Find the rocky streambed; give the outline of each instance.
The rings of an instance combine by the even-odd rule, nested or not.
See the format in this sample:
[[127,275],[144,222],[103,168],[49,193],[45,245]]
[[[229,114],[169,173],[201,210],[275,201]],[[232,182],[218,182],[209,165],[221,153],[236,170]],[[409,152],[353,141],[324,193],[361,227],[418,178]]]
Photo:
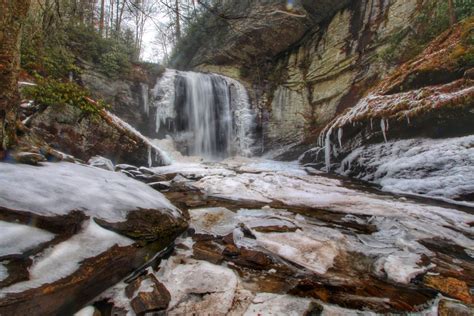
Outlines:
[[[336,178],[296,164],[253,159],[231,159],[219,163],[183,162],[156,168],[139,168],[128,165],[113,166],[96,159],[94,165],[116,170],[106,171],[94,167],[61,163],[37,167],[1,164],[2,172],[15,173],[16,186],[24,188],[25,196],[35,194],[36,208],[13,203],[2,183],[2,224],[9,229],[1,230],[8,254],[1,254],[0,314],[48,314],[81,310],[79,315],[129,315],[151,313],[178,315],[303,315],[308,314],[343,315],[416,313],[422,315],[472,315],[472,296],[474,268],[473,208],[382,193],[370,187]],[[58,186],[36,183],[40,177],[30,170],[28,180],[17,168],[37,168],[46,173],[55,171],[53,178],[76,177],[75,172],[94,174],[93,182],[76,184],[87,191],[100,183],[102,200],[98,198],[72,203],[73,198],[60,194],[64,181]],[[58,215],[43,212],[40,196],[53,192],[64,201],[57,204],[76,211]],[[57,223],[58,216],[69,221],[74,228],[62,233],[43,223]],[[63,273],[65,262],[73,266]],[[18,225],[18,233],[13,234],[12,225]],[[81,218],[80,224],[70,218]],[[70,227],[61,222],[60,227]],[[66,297],[58,293],[70,293]]]

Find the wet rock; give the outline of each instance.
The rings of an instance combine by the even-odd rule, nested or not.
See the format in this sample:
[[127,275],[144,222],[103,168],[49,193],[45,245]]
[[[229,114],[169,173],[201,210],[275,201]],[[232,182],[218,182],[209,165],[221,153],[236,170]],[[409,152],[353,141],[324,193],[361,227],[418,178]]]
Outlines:
[[168,307],[171,298],[170,294],[163,284],[158,281],[154,275],[149,274],[145,276],[137,279],[126,288],[126,294],[131,300],[131,305],[135,313],[139,315],[150,312],[154,312],[164,310]]
[[156,173],[152,170],[149,168],[141,166],[138,170],[143,174],[151,176],[149,175],[155,175]]
[[34,165],[37,165],[42,162],[46,161],[46,159],[43,155],[39,153],[29,152],[17,152],[12,155],[15,161],[19,163]]
[[235,263],[239,265],[249,267],[255,269],[261,269],[266,270],[271,267],[273,262],[271,258],[267,255],[261,252],[244,248],[241,248],[240,251],[239,256],[230,260]]
[[431,275],[426,275],[423,280],[425,285],[431,288],[438,290],[446,295],[460,300],[465,303],[469,304],[473,303],[473,299],[468,285],[463,281],[452,277],[448,277]]
[[464,77],[468,79],[474,80],[474,68],[471,68],[469,69],[464,72]]
[[173,217],[166,214],[166,210],[152,209],[143,209],[141,210],[131,211],[128,213],[126,221],[120,222],[110,222],[100,219],[96,219],[97,223],[101,226],[129,237],[138,241],[147,243],[159,241],[166,245],[170,243],[181,233],[186,230],[187,224],[183,217]]
[[171,183],[168,181],[159,181],[161,182],[156,182],[148,183],[149,186],[159,191],[165,190],[169,190],[171,187]]
[[95,156],[90,159],[89,158],[88,164],[95,167],[100,168],[105,170],[114,171],[114,166],[111,160],[103,157],[101,156]]
[[115,171],[121,171],[123,170],[128,171],[136,170],[139,168],[137,167],[132,165],[126,164],[117,164],[115,167]]
[[79,162],[77,163],[82,163],[84,162],[78,159],[77,159],[71,155],[69,155],[54,149],[48,146],[46,150],[46,153],[48,160],[53,161],[62,161],[74,163]]
[[222,254],[222,247],[215,243],[211,241],[197,241],[193,246],[193,257],[198,260],[204,260],[210,262],[214,264],[221,264],[224,258]]
[[445,299],[441,299],[438,306],[438,315],[441,316],[473,316],[474,306],[470,305],[469,306],[456,301],[449,300]]

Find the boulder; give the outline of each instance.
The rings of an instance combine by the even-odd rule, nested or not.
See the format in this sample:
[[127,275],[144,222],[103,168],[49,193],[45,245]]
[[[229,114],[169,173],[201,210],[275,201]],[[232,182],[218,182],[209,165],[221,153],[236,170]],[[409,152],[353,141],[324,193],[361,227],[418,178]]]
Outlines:
[[[57,163],[45,163],[40,167],[18,164],[0,163],[0,227],[1,247],[0,260],[0,315],[34,315],[72,314],[105,290],[144,265],[148,259],[153,258],[158,250],[165,248],[181,233],[186,229],[186,223],[181,213],[163,195],[144,184],[119,173],[79,164],[61,162]],[[136,306],[159,306],[166,308],[165,303],[146,293],[140,295],[141,301],[136,301]],[[166,297],[162,288],[157,287],[162,297]],[[27,260],[31,256],[35,256],[35,260]]]
[[137,315],[164,310],[168,307],[171,297],[169,291],[165,288],[163,284],[159,282],[153,274],[148,274],[147,276],[137,279],[126,288],[126,294],[131,300],[131,305],[134,311]]
[[112,160],[117,164],[125,163],[139,165],[164,165],[169,163],[169,158],[159,148],[152,144],[142,135],[122,120],[107,111],[103,111],[96,115],[86,115],[78,108],[68,105],[64,105],[56,107],[51,106],[36,115],[31,124],[31,130],[28,137],[34,142],[40,140],[55,149],[82,160],[86,161],[95,156],[102,156]]
[[89,158],[88,164],[95,167],[100,168],[105,170],[114,171],[114,166],[111,160],[103,157],[101,156],[95,156],[90,159]]

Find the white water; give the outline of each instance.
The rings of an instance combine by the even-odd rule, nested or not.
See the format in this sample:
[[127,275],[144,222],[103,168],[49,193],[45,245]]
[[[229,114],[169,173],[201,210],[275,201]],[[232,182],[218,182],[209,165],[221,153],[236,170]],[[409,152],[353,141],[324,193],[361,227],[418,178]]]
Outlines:
[[159,80],[153,90],[154,100],[150,105],[156,108],[156,132],[162,135],[171,134],[178,147],[188,154],[210,158],[222,158],[235,155],[246,156],[251,156],[254,140],[252,131],[254,126],[255,116],[251,109],[249,99],[245,88],[237,80],[214,74],[206,74],[194,72],[184,72],[168,69]]

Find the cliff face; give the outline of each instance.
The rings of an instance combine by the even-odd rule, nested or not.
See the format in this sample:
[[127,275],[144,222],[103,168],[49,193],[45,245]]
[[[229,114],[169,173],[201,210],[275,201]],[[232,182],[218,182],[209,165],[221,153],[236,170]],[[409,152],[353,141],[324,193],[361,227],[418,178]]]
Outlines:
[[[380,56],[389,49],[394,34],[408,34],[401,39],[400,46],[410,36],[408,31],[414,22],[415,16],[423,2],[416,0],[358,0],[338,2],[336,6],[333,1],[298,1],[291,10],[282,6],[281,13],[273,14],[265,5],[276,1],[262,1],[251,8],[252,16],[266,17],[229,23],[237,32],[226,31],[230,34],[225,42],[212,52],[209,48],[213,42],[204,42],[189,63],[177,66],[221,73],[247,82],[254,104],[260,109],[264,143],[266,150],[303,142],[319,132],[322,127],[341,111],[356,104],[370,86],[377,82],[387,74],[391,68]],[[265,60],[260,56],[271,56]]]

